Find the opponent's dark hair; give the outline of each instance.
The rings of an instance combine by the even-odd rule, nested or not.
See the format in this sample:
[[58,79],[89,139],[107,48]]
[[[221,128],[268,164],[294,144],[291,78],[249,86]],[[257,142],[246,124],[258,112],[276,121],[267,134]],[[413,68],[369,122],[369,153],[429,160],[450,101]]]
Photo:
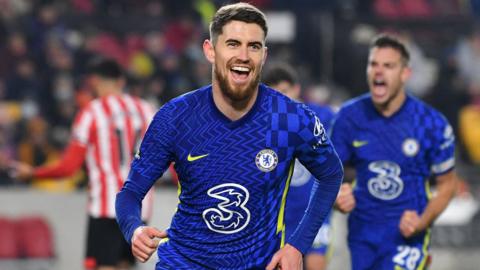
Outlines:
[[101,57],[97,57],[89,62],[87,66],[87,75],[96,75],[108,79],[119,79],[123,77],[124,73],[122,68],[115,60],[107,58]]

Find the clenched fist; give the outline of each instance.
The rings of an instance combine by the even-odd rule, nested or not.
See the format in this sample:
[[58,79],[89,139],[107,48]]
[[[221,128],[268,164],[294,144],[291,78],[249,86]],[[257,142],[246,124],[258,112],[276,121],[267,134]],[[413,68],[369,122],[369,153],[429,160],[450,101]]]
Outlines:
[[406,210],[403,214],[400,221],[399,228],[401,233],[404,237],[408,238],[414,235],[422,230],[420,227],[421,220],[419,215],[418,215],[416,211],[410,210]]
[[167,237],[167,232],[159,230],[153,227],[145,226],[139,226],[134,232],[132,238],[132,252],[135,257],[141,262],[146,262],[155,251],[156,251],[160,241],[160,239]]
[[341,185],[335,204],[336,209],[343,213],[348,213],[352,211],[355,207],[356,203],[353,193],[353,190],[351,184],[347,183],[345,183]]

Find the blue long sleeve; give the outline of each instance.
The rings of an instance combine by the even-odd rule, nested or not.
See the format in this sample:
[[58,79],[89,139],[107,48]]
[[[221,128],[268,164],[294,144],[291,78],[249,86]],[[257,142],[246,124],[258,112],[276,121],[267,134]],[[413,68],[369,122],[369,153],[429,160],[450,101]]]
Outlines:
[[[338,191],[343,179],[343,168],[337,155],[335,154],[330,156],[327,162],[323,163],[324,168],[328,168],[327,170],[323,169],[322,177],[317,177],[312,189],[308,206],[302,219],[296,229],[287,242],[304,254],[310,249],[317,233],[323,222],[329,213],[336,199]],[[315,175],[315,169],[311,172]]]
[[116,210],[116,217],[120,228],[123,233],[125,238],[130,245],[131,243],[131,239],[136,228],[143,225],[143,221],[141,219],[141,203],[146,193],[152,185],[139,174],[132,170],[129,175],[125,184],[117,195],[115,204]]

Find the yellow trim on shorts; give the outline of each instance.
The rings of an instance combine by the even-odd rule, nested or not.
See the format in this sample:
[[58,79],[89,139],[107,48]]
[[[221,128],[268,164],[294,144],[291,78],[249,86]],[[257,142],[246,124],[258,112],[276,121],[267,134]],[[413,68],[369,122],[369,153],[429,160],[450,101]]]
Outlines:
[[283,247],[285,243],[285,231],[284,214],[285,210],[286,198],[289,188],[293,173],[294,169],[295,160],[294,158],[292,162],[291,162],[285,187],[283,192],[282,199],[278,216],[277,229],[276,231],[277,235],[280,231],[282,233],[281,242],[280,248],[281,247]]
[[416,270],[424,270],[425,268],[429,253],[428,252],[428,247],[430,243],[431,237],[431,230],[429,227],[426,231],[426,233],[424,239],[424,243],[422,248],[423,258]]

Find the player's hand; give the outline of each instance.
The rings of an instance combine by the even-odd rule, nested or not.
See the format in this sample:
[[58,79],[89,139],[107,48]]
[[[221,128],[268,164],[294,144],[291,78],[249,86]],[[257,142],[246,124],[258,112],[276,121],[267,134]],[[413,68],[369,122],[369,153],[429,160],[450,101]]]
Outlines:
[[416,211],[412,210],[405,210],[400,220],[399,228],[402,235],[407,238],[411,237],[422,230],[420,227],[421,220],[419,215],[418,215]]
[[132,252],[135,258],[142,262],[146,262],[150,257],[157,249],[161,238],[167,237],[167,232],[159,230],[153,227],[147,226],[141,226],[134,230],[133,234],[131,244],[132,242]]
[[34,168],[30,165],[26,163],[14,161],[10,162],[9,162],[8,166],[9,176],[16,179],[24,181],[29,179],[33,176]]
[[341,185],[335,204],[335,208],[341,212],[344,213],[348,213],[352,211],[355,207],[356,203],[351,185],[352,184],[346,183],[345,183]]
[[303,261],[301,252],[294,247],[288,244],[285,245],[285,246],[275,253],[272,259],[268,265],[267,264],[266,270],[272,270],[276,269],[287,270],[299,270],[303,269]]

